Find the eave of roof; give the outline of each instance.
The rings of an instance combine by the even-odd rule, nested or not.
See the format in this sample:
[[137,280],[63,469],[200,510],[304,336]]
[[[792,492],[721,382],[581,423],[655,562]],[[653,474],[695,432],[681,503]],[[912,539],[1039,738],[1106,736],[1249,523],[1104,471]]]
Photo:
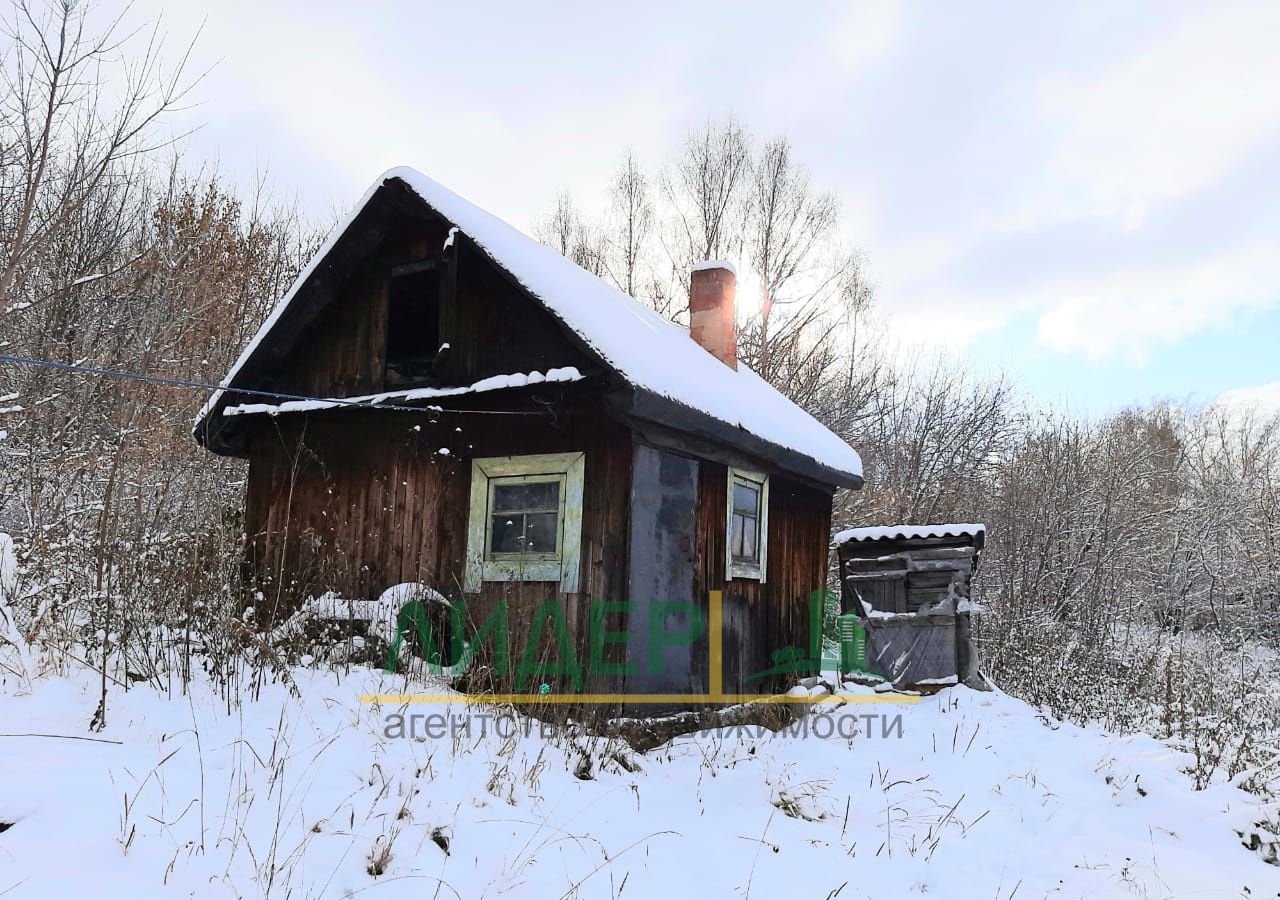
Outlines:
[[886,540],[958,538],[967,537],[976,539],[985,536],[985,525],[980,523],[959,523],[954,524],[868,526],[842,530],[833,537],[833,543],[838,545],[848,542],[861,542]]

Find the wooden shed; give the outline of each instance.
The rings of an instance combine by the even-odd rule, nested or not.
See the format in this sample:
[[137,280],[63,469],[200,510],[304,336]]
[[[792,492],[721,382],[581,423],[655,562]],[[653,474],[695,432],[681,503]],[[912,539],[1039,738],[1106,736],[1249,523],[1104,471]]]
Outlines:
[[[777,686],[750,676],[767,668],[775,648],[808,645],[808,595],[825,584],[833,492],[863,483],[857,452],[736,360],[733,266],[715,261],[693,268],[689,330],[676,325],[414,170],[400,168],[381,176],[334,232],[253,338],[199,416],[194,435],[209,451],[248,459],[246,579],[262,622],[277,620],[306,598],[329,590],[350,598],[372,598],[399,582],[420,582],[465,605],[477,623],[504,603],[516,647],[539,604],[552,599],[574,637],[578,660],[602,660],[586,677],[587,690],[700,692],[708,689],[708,633],[685,645],[670,634],[696,633],[711,591],[723,591],[724,688],[747,693]],[[662,665],[649,665],[657,642]]]
[[843,530],[834,537],[840,568],[842,613],[856,612],[867,630],[870,668],[901,685],[918,686],[963,682],[973,687],[984,687],[970,633],[971,585],[985,542],[985,526],[971,523],[959,524],[876,526]]

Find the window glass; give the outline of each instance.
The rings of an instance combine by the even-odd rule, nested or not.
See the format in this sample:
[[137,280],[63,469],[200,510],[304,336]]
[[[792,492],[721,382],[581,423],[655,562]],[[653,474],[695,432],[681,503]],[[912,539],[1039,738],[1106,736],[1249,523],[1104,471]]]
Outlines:
[[745,559],[756,560],[758,555],[757,551],[758,519],[752,518],[746,518],[743,530],[743,541],[740,556]]
[[758,557],[758,547],[760,504],[761,491],[758,485],[735,480],[733,484],[733,509],[730,533],[730,551],[734,560],[747,561],[756,561]]
[[490,554],[554,554],[557,550],[560,486],[557,481],[498,483],[493,485],[489,548]]
[[558,481],[499,484],[494,486],[493,508],[495,512],[553,510],[558,507],[560,485]]
[[522,514],[509,515],[495,515],[492,519],[490,549],[492,553],[518,553],[522,552],[524,521]]
[[557,521],[557,514],[552,511],[542,513],[530,513],[525,516],[526,525],[524,551],[530,553],[554,553],[556,549]]

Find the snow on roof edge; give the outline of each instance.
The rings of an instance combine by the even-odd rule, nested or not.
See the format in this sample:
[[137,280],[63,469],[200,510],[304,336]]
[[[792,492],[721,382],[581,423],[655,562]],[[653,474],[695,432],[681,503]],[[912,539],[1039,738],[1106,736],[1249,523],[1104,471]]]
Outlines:
[[348,397],[321,398],[286,401],[274,404],[262,403],[250,403],[227,406],[223,410],[223,416],[293,413],[348,408],[374,408],[390,401],[415,401],[446,398],[518,388],[547,383],[563,383],[583,380],[583,376],[576,367],[568,366],[549,369],[545,372],[514,373],[489,376],[468,386],[426,387]]
[[981,523],[960,523],[956,524],[904,525],[873,526],[845,529],[837,533],[833,538],[833,543],[839,544],[851,541],[865,541],[895,539],[963,537],[974,537],[985,532],[985,525]]
[[213,410],[240,371],[290,305],[299,290],[379,189],[393,179],[401,181],[505,270],[608,365],[635,386],[674,400],[730,426],[742,428],[765,442],[794,452],[838,473],[862,479],[861,459],[854,449],[744,365],[731,370],[693,341],[685,330],[510,225],[411,168],[397,167],[382,173],[335,228],[244,349],[196,419],[197,428]]
[[710,259],[696,264],[691,267],[691,271],[694,272],[718,269],[725,269],[732,273],[736,278],[738,273],[735,265],[730,261],[718,259]]

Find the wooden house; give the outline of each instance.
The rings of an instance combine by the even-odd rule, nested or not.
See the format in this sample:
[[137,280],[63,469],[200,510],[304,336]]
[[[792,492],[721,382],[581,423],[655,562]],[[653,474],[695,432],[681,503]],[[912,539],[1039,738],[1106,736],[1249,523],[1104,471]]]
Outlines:
[[[752,691],[767,686],[749,677],[767,667],[776,647],[808,644],[808,594],[824,586],[833,491],[862,485],[858,453],[735,359],[735,272],[727,263],[702,263],[691,274],[690,329],[678,326],[414,170],[399,168],[378,178],[274,309],[198,417],[194,435],[211,452],[247,459],[246,572],[261,622],[276,621],[306,597],[330,590],[348,598],[372,598],[397,583],[418,582],[464,604],[478,622],[502,600],[510,611],[513,647],[537,605],[555,599],[584,661],[596,649],[613,667],[589,673],[588,688],[632,691],[706,691],[708,637],[663,647],[661,667],[645,665],[654,636],[691,626],[672,600],[706,610],[709,591],[723,591],[725,689]],[[591,610],[607,617],[607,646],[591,648]]]

